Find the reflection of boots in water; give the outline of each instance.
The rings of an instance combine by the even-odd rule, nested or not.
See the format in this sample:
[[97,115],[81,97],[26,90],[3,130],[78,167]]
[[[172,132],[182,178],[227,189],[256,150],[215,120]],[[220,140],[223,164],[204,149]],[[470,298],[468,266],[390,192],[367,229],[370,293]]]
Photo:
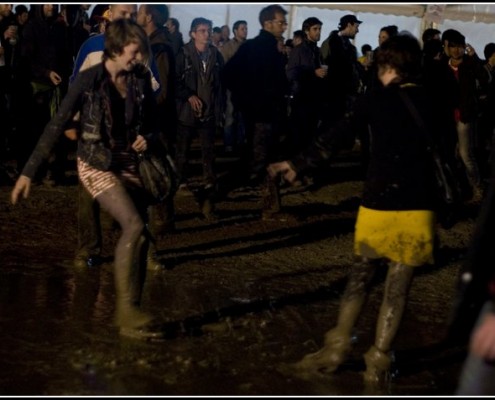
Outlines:
[[370,263],[366,260],[352,266],[349,276],[349,280],[342,298],[339,311],[337,326],[326,333],[324,346],[319,351],[306,355],[302,360],[295,364],[296,369],[307,372],[324,372],[329,373],[335,371],[345,360],[351,350],[352,338],[352,331],[359,316],[369,291],[370,283],[375,272],[376,266]]
[[390,380],[390,368],[392,360],[391,355],[391,345],[396,336],[403,314],[414,270],[414,268],[406,265],[395,263],[389,267],[385,287],[385,291],[377,322],[375,343],[364,356],[366,366],[366,370],[364,374],[364,380],[366,384],[377,386],[381,386]]

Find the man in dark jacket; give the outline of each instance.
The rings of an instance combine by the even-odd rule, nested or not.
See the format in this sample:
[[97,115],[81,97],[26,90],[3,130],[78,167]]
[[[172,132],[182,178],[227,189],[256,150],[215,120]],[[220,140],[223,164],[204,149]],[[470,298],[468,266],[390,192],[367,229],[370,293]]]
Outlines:
[[241,110],[246,126],[247,145],[250,152],[250,178],[257,183],[263,182],[262,186],[263,206],[263,218],[270,218],[276,213],[280,211],[280,197],[277,183],[267,175],[266,168],[270,162],[275,161],[280,147],[279,140],[280,130],[283,120],[286,116],[286,96],[288,92],[288,83],[285,70],[286,62],[286,56],[279,51],[278,43],[287,27],[286,15],[287,11],[278,5],[269,5],[261,10],[259,18],[262,28],[258,36],[245,42],[226,65],[224,77],[225,81],[232,93],[232,99],[234,106]]
[[[137,22],[145,31],[148,37],[158,73],[160,84],[160,89],[156,96],[159,113],[158,118],[160,122],[160,134],[167,153],[174,155],[174,150],[176,134],[175,82],[175,56],[170,43],[170,34],[164,26],[169,16],[169,11],[167,5],[159,4],[143,4],[138,7]],[[174,196],[169,196],[165,202],[150,207],[150,228],[154,235],[166,233],[175,229],[174,217]]]
[[327,66],[322,64],[320,49],[317,44],[320,38],[322,23],[317,17],[311,17],[306,19],[303,23],[302,29],[305,35],[305,38],[301,45],[294,47],[290,54],[287,67],[287,76],[290,82],[292,99],[291,106],[291,128],[293,129],[292,140],[291,153],[297,153],[303,147],[310,143],[315,134],[321,115],[323,92],[322,87],[323,79],[327,74]]
[[178,124],[176,157],[178,174],[182,185],[187,185],[188,175],[186,169],[188,165],[189,151],[194,135],[198,135],[201,143],[203,174],[203,186],[200,201],[201,211],[206,219],[215,219],[214,202],[216,194],[216,174],[214,169],[215,155],[214,147],[216,128],[222,124],[225,107],[225,94],[220,78],[220,74],[224,64],[223,57],[217,48],[210,43],[212,28],[212,21],[199,17],[192,20],[190,33],[191,41],[183,46],[179,51],[176,64],[177,93],[176,97]]
[[353,15],[345,15],[341,19],[337,30],[332,31],[329,36],[322,44],[321,51],[324,63],[328,65],[328,73],[326,79],[327,97],[326,101],[325,114],[327,118],[326,123],[331,125],[341,119],[346,112],[350,110],[359,92],[361,83],[360,74],[361,67],[357,59],[357,51],[355,46],[351,42],[359,31],[359,26],[362,22]]

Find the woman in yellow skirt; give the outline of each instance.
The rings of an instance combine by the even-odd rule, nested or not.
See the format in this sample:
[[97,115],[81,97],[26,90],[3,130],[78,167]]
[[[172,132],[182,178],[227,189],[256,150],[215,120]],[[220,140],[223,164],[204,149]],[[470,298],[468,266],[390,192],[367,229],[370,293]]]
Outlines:
[[447,123],[436,122],[433,113],[434,107],[428,103],[428,96],[418,83],[421,71],[421,50],[418,40],[410,35],[398,35],[387,40],[377,57],[378,77],[383,85],[364,95],[358,101],[352,114],[336,124],[330,131],[321,133],[307,149],[292,160],[271,164],[268,169],[272,177],[281,173],[286,181],[293,182],[308,169],[321,167],[345,146],[351,146],[360,132],[370,132],[370,156],[361,204],[358,213],[355,229],[354,252],[358,261],[351,268],[347,285],[342,298],[336,326],[326,333],[324,345],[319,351],[307,355],[295,365],[301,372],[334,372],[350,353],[352,332],[370,290],[370,284],[379,261],[388,260],[388,269],[383,298],[376,324],[375,342],[364,355],[366,366],[364,378],[366,384],[380,385],[388,380],[392,357],[392,346],[402,318],[415,268],[427,264],[432,264],[435,233],[435,184],[432,158],[429,152],[426,134],[417,124],[402,96],[408,96],[423,119],[426,126],[437,132]]

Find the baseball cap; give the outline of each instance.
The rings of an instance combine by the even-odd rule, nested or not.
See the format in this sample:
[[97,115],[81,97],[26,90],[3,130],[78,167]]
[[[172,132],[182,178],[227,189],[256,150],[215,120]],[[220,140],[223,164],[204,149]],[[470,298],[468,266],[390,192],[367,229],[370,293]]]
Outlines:
[[358,20],[356,16],[351,14],[347,15],[346,15],[341,18],[339,24],[339,28],[344,29],[349,23],[353,24],[356,23],[361,24],[363,21]]
[[110,19],[110,10],[108,9],[104,11],[104,13],[100,16],[101,15],[97,15],[93,17],[94,19],[97,23],[105,21],[109,21]]

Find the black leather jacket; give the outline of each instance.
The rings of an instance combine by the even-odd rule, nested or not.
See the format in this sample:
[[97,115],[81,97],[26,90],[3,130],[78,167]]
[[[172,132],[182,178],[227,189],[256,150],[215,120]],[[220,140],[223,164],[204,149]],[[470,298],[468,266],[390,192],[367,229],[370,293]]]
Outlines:
[[[224,66],[223,55],[212,45],[209,46],[209,51],[206,71],[203,72],[203,68],[197,51],[192,41],[183,46],[179,51],[176,61],[176,101],[178,121],[183,125],[193,127],[201,126],[204,122],[215,125],[220,125],[223,119],[223,115],[225,108],[225,92],[220,78],[220,74]],[[200,119],[196,117],[188,100],[193,95],[199,96],[204,106],[203,115]]]
[[[22,173],[26,176],[32,178],[43,161],[48,158],[53,147],[60,136],[72,124],[73,116],[80,111],[80,137],[78,143],[77,156],[94,168],[101,170],[107,170],[111,163],[114,140],[111,136],[112,128],[112,120],[109,91],[110,77],[102,63],[81,72],[71,86],[69,91],[63,100],[57,113],[47,125]],[[136,68],[131,74],[128,80],[128,89],[126,101],[125,121],[127,128],[126,134],[128,145],[132,144],[138,134],[144,135],[148,142],[149,149],[157,145],[158,130],[156,121],[156,101],[151,86],[150,72],[144,68]]]

